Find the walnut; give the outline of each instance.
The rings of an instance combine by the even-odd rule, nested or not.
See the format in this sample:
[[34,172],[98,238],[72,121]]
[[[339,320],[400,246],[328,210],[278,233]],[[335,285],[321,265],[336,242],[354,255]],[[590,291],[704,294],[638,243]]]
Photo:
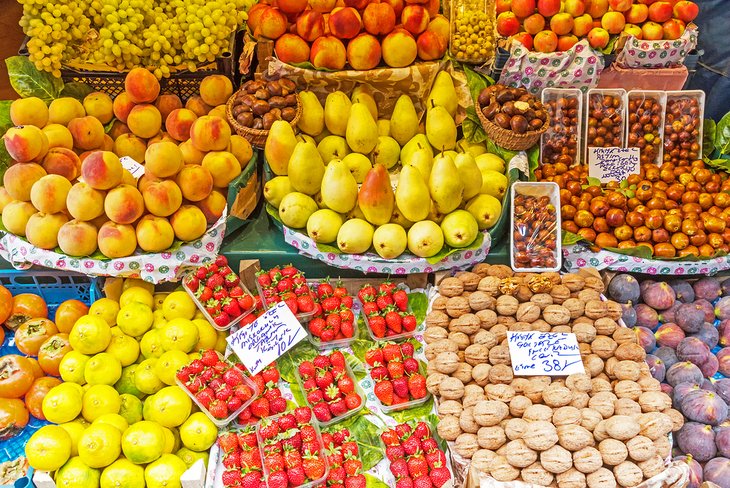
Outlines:
[[626,444],[618,440],[609,438],[599,442],[598,449],[601,454],[604,464],[611,466],[617,465],[625,461],[628,455],[628,450]]
[[498,323],[498,316],[494,310],[486,309],[488,310],[481,310],[476,313],[476,315],[480,320],[480,324],[483,329],[488,330],[490,329]]
[[455,296],[450,298],[449,298],[446,304],[446,311],[449,316],[453,318],[456,318],[467,313],[471,313],[471,309],[468,302],[468,299],[461,296]]
[[612,392],[612,388],[611,384],[607,379],[600,377],[596,377],[591,380],[592,390],[591,390],[593,394],[600,392]]
[[533,403],[542,402],[542,392],[546,385],[540,381],[536,381],[535,382],[533,378],[528,384],[523,392],[524,396],[528,397]]
[[515,297],[508,295],[502,295],[497,298],[496,303],[496,310],[499,315],[506,316],[511,316],[515,315],[519,306],[519,301]]
[[602,317],[606,316],[607,310],[605,303],[599,299],[600,300],[590,300],[585,303],[584,313],[588,318],[596,320]]
[[602,467],[594,472],[587,475],[586,478],[588,488],[616,488],[617,486],[615,478],[612,472],[607,469]]
[[447,339],[456,344],[457,344],[458,350],[463,350],[471,344],[470,336],[462,332],[453,332],[453,331],[448,334]]
[[611,437],[607,434],[606,426],[606,420],[601,420],[595,427],[593,431],[594,438],[599,442],[600,442]]
[[464,393],[464,384],[457,378],[449,376],[442,380],[439,386],[439,395],[443,398],[447,400],[457,400],[463,397]]
[[573,425],[562,425],[557,427],[559,441],[557,442],[563,447],[571,451],[577,451],[589,446],[594,445],[594,439],[592,433],[579,425],[571,424]]
[[487,346],[480,344],[472,344],[465,349],[464,353],[465,361],[473,366],[486,362],[489,358],[490,350]]
[[663,413],[655,412],[650,412],[648,413],[644,413],[639,416],[638,422],[640,426],[640,433],[645,436],[653,440],[655,440],[662,436],[665,436],[672,431],[673,425],[671,418]]
[[633,400],[638,400],[642,392],[640,386],[635,382],[626,380],[622,380],[617,382],[614,386],[614,392],[618,398],[629,398]]
[[449,441],[454,441],[461,433],[461,431],[458,418],[454,416],[447,416],[440,418],[440,419],[437,425],[437,432],[442,439]]
[[478,472],[489,473],[491,463],[495,453],[488,449],[480,449],[472,455],[471,462],[471,468]]
[[[464,408],[473,407],[478,402],[486,399],[486,397],[482,392],[478,395],[466,396],[462,398],[462,404]],[[478,386],[477,384],[473,386]],[[470,386],[472,385],[467,385]]]
[[489,364],[476,364],[472,369],[472,377],[476,383],[480,386],[485,386],[488,382],[489,374],[493,366]]
[[437,371],[446,374],[450,374],[454,372],[458,367],[460,361],[457,353],[449,351],[439,353],[435,358],[434,361]]
[[511,385],[517,394],[524,394],[525,388],[529,385],[530,381],[528,378],[522,377],[517,377],[512,379]]
[[480,397],[480,399],[483,399],[484,392],[483,387],[480,386],[471,382],[469,384],[465,385],[465,389],[464,398],[476,397]]
[[461,403],[457,401],[453,400],[442,400],[438,406],[438,415],[443,416],[450,415],[458,417],[460,416],[463,409]]
[[544,293],[548,292],[553,288],[553,284],[549,277],[544,276],[539,274],[536,274],[527,281],[527,285],[533,293]]
[[438,310],[432,310],[426,317],[425,322],[427,328],[436,327],[441,327],[445,328],[448,327],[450,319],[448,315],[442,311]]
[[639,434],[641,428],[638,422],[633,417],[621,415],[614,415],[613,417],[606,419],[606,431],[612,438],[625,441],[634,437]]
[[658,455],[655,455],[650,458],[644,461],[638,463],[638,467],[641,469],[642,473],[645,478],[650,478],[659,474],[663,472],[666,468],[664,461],[662,457]]
[[472,366],[466,363],[459,363],[458,368],[450,375],[458,379],[461,383],[465,384],[469,383],[472,379]]
[[607,301],[606,304],[607,312],[607,316],[616,321],[620,320],[623,315],[623,309],[621,304],[611,301]]
[[633,361],[624,360],[617,362],[613,369],[613,375],[619,380],[625,380],[636,381],[639,379],[640,371],[639,365]]
[[463,433],[457,437],[455,441],[454,450],[460,455],[465,458],[470,459],[472,456],[479,448],[476,435],[472,433]]
[[639,435],[629,439],[626,443],[629,455],[634,461],[645,461],[656,455],[656,448],[652,440],[644,436]]
[[521,279],[517,278],[511,278],[504,278],[500,280],[499,291],[504,295],[515,295],[521,283]]
[[497,364],[492,367],[489,374],[489,383],[497,383],[510,384],[514,377],[513,372],[511,366],[506,365],[502,364]]
[[557,427],[565,425],[575,424],[579,424],[581,419],[581,412],[579,409],[572,406],[565,406],[556,409],[553,413],[552,418],[552,423]]
[[652,441],[655,447],[657,455],[659,455],[662,459],[666,459],[670,456],[672,449],[672,444],[667,436],[663,436],[656,439]]
[[451,297],[460,296],[464,290],[463,282],[459,279],[454,277],[447,277],[442,280],[439,284],[438,289],[440,294],[446,297]]
[[626,415],[631,416],[641,414],[641,408],[639,404],[635,401],[629,398],[619,398],[614,405],[614,413],[618,415]]
[[643,362],[646,357],[646,353],[644,349],[639,345],[635,343],[624,343],[619,345],[616,349],[614,353],[615,357],[619,360],[629,360]]
[[495,480],[505,482],[514,480],[518,478],[520,474],[520,471],[512,466],[503,456],[496,455],[492,460],[490,468],[490,474]]
[[648,377],[644,378],[640,378],[637,382],[641,388],[643,392],[652,391],[661,391],[661,383],[657,380],[652,377]]
[[446,309],[446,304],[448,300],[448,298],[440,295],[437,295],[432,304],[432,310],[436,311],[445,311]]
[[505,456],[513,466],[521,468],[527,467],[536,461],[538,456],[536,452],[528,447],[522,439],[516,439],[518,440],[513,440],[504,445],[504,450]]
[[590,397],[587,393],[583,392],[579,392],[575,391],[577,392],[573,392],[572,399],[569,405],[579,409],[587,407]]
[[569,375],[566,379],[565,383],[568,388],[573,391],[590,392],[592,387],[591,380],[589,376],[580,372],[575,374]]
[[530,427],[530,423],[522,419],[518,418],[513,418],[506,421],[504,429],[504,433],[510,440],[521,439]]
[[568,324],[570,320],[570,312],[566,308],[561,305],[548,305],[543,311],[543,319],[549,324],[555,326]]
[[500,294],[499,289],[500,279],[496,277],[492,276],[488,276],[481,279],[478,285],[477,289],[495,297]]
[[554,304],[553,299],[548,293],[537,293],[530,298],[530,302],[535,304],[539,306],[542,311],[546,306]]
[[554,478],[553,474],[544,469],[542,465],[538,462],[536,462],[531,465],[521,470],[521,477],[523,481],[539,486],[552,486]]
[[529,302],[525,302],[520,304],[517,310],[516,315],[516,320],[523,322],[531,323],[540,318],[541,310],[539,306],[533,303]]
[[479,311],[487,309],[493,309],[496,304],[495,298],[485,292],[481,291],[475,291],[469,296],[468,301],[470,306],[473,311]]
[[618,327],[618,325],[616,321],[608,317],[602,317],[595,320],[593,324],[596,330],[597,334],[604,335],[608,336],[613,334]]
[[480,426],[493,426],[498,424],[509,415],[509,410],[506,404],[500,401],[484,400],[477,403],[474,407],[473,414],[475,419]]
[[600,468],[603,464],[602,456],[599,450],[593,447],[589,446],[573,453],[573,464],[576,469],[582,473],[588,474],[593,472]]
[[[506,345],[505,341],[507,336],[507,332],[510,325],[515,322],[513,317],[499,317],[498,321],[501,322],[491,328],[489,332],[493,333],[498,343],[504,343]],[[511,321],[502,323],[502,319],[511,319]]]
[[473,291],[477,289],[478,284],[481,279],[479,275],[473,272],[464,271],[460,272],[457,272],[455,276],[462,282],[465,290],[469,291]]
[[513,270],[508,266],[504,265],[491,265],[487,271],[488,276],[495,276],[501,279],[511,277],[515,274]]
[[604,362],[598,355],[594,354],[590,354],[582,358],[585,370],[593,377],[597,376],[599,374],[603,371],[604,367]]
[[528,302],[531,297],[532,297],[533,293],[530,289],[526,284],[521,284],[513,295],[521,302]]
[[505,444],[507,438],[504,429],[498,426],[491,426],[489,427],[480,427],[477,433],[477,438],[479,446],[485,449],[496,450]]
[[426,357],[429,361],[433,361],[440,353],[447,352],[451,352],[455,353],[458,352],[459,348],[458,344],[448,339],[443,339],[445,340],[438,341],[428,344],[425,348],[424,353]]
[[490,349],[488,355],[489,361],[492,365],[503,364],[511,364],[510,362],[509,347],[505,344],[501,344]]
[[523,419],[530,421],[552,421],[553,411],[550,407],[542,404],[534,404],[527,407],[523,413]]
[[624,462],[614,467],[613,472],[616,480],[620,486],[627,487],[632,487],[638,485],[643,479],[643,473],[637,465],[629,461],[624,461]]
[[497,400],[501,401],[505,403],[509,403],[515,395],[515,392],[513,388],[507,384],[487,384],[484,389],[487,399],[492,400]]
[[639,404],[643,412],[662,412],[671,408],[672,402],[669,396],[665,392],[649,391],[641,393],[638,399]]
[[550,385],[543,391],[542,396],[544,403],[549,406],[555,408],[567,405],[569,404],[572,398],[571,392],[567,387],[554,383]]
[[576,336],[578,342],[587,344],[592,342],[596,337],[596,330],[593,325],[584,323],[578,324],[573,324],[572,331]]
[[559,488],[585,488],[586,484],[586,480],[585,475],[576,469],[572,468],[555,476]]
[[538,332],[550,332],[552,329],[551,325],[549,324],[545,321],[541,319],[538,319],[532,323],[532,330]]
[[567,287],[571,292],[576,292],[581,290],[584,288],[585,282],[583,278],[577,274],[573,273],[568,273],[561,276],[561,283]]
[[472,270],[472,272],[478,275],[482,278],[488,276],[488,270],[492,266],[486,263],[477,263]]
[[604,360],[610,357],[614,356],[614,352],[617,348],[617,344],[612,338],[604,336],[597,336],[595,340],[592,342],[591,347],[593,353],[597,355]]
[[439,327],[428,327],[424,332],[423,336],[424,338],[424,342],[427,344],[433,343],[447,338],[448,337],[448,333],[446,329]]
[[548,471],[555,474],[559,474],[564,472],[571,468],[573,464],[572,460],[572,456],[569,451],[558,445],[554,445],[547,450],[543,450],[540,454],[540,461],[543,467]]
[[551,289],[550,294],[555,304],[562,304],[563,302],[571,297],[571,293],[569,289],[564,285],[558,284]]
[[617,399],[616,395],[609,391],[600,391],[592,396],[589,402],[589,407],[599,412],[604,419],[611,417],[614,413],[615,403]]
[[525,442],[527,446],[536,451],[544,451],[554,446],[558,440],[557,430],[550,422],[544,421],[534,421],[529,424],[527,431],[523,434],[522,438]]
[[427,390],[431,393],[435,395],[439,395],[439,387],[442,380],[448,376],[441,373],[435,372],[437,373],[429,374],[427,378],[426,383]]
[[522,416],[527,408],[533,404],[530,399],[526,397],[521,395],[517,395],[512,398],[509,403],[509,408],[510,414],[514,417],[522,417]]
[[573,328],[569,325],[557,325],[552,327],[552,332],[555,333],[571,333]]
[[632,343],[637,343],[637,338],[635,332],[631,329],[624,327],[619,327],[613,332],[612,337],[619,345],[627,342]]
[[460,427],[462,431],[468,433],[472,434],[476,434],[480,427],[476,422],[473,416],[473,407],[469,407],[464,409],[460,418]]
[[669,418],[672,423],[672,427],[671,431],[674,432],[678,431],[684,424],[684,417],[682,413],[672,408],[673,409],[668,409],[663,412]]

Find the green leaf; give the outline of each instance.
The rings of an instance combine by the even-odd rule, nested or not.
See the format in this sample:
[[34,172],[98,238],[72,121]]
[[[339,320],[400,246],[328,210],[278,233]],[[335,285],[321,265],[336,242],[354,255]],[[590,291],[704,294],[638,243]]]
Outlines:
[[430,424],[433,438],[436,440],[441,450],[447,453],[448,446],[447,442],[439,436],[436,430],[436,426],[438,425],[439,420],[437,414],[431,413],[425,417],[425,421]]
[[[375,344],[371,340],[357,339],[350,344],[351,348],[355,354],[356,357],[362,361],[364,361],[366,352]],[[358,327],[364,328],[367,327],[364,323],[361,314],[358,318]]]
[[[14,125],[10,117],[10,107],[13,101],[5,100],[0,101],[0,134],[4,134],[8,129]],[[0,143],[0,182],[4,174],[4,173],[12,162],[12,159],[6,149],[4,144]]]
[[[719,150],[721,156],[726,154],[730,154],[730,111],[718,122],[716,126],[714,147]],[[705,154],[709,154],[707,151]]]
[[104,129],[105,133],[109,133],[113,126],[116,120],[117,120],[116,117],[112,117],[112,118],[104,127]]
[[490,153],[496,154],[502,158],[507,165],[519,152],[505,149],[499,146],[495,143],[491,139],[487,138],[487,151]]
[[307,406],[306,398],[298,382],[294,381],[295,382],[290,382],[289,386],[293,396],[296,402],[299,406]]
[[39,71],[27,57],[23,56],[13,56],[5,60],[11,85],[18,95],[23,98],[33,97],[37,97],[48,104],[60,95],[64,85],[61,79],[55,77],[47,72]]
[[408,303],[411,310],[416,318],[417,324],[421,324],[425,319],[428,306],[428,298],[425,293],[419,292],[414,293],[408,293]]
[[336,255],[342,254],[338,247],[328,244],[320,243],[316,243],[316,246],[319,251],[325,253],[331,253],[338,254]]
[[363,414],[367,409],[363,409],[356,415],[334,425],[326,427],[325,431],[330,432],[335,432],[345,428],[349,430],[352,436],[358,445],[359,455],[360,459],[363,464],[363,471],[370,470],[382,460],[384,454],[379,439],[379,428],[366,417],[369,413]]
[[538,168],[539,164],[539,154],[540,154],[538,145],[536,145],[531,148],[527,150],[528,159],[529,163],[529,170],[530,172],[529,176],[531,181],[533,180],[534,172]]
[[[423,420],[430,415],[433,409],[434,403],[433,397],[430,397],[427,401],[420,405],[407,409],[390,413],[389,415],[399,423],[403,423],[414,420],[418,421]],[[435,426],[438,422],[431,424]]]
[[562,232],[562,246],[571,246],[580,242],[585,242],[585,239],[581,236],[577,234],[564,230]]
[[471,143],[480,143],[487,140],[487,136],[473,106],[469,106],[466,110],[466,117],[462,122],[462,130],[465,138]]
[[704,119],[703,130],[703,144],[702,151],[703,155],[708,156],[712,154],[715,148],[715,141],[717,125],[715,121],[711,119]]
[[483,89],[494,84],[494,80],[475,71],[465,64],[463,67],[466,77],[468,87],[475,105],[477,105],[479,95]]
[[450,255],[461,251],[478,249],[483,243],[484,237],[484,233],[480,231],[477,235],[473,242],[468,246],[461,248],[452,248],[448,245],[444,245],[440,251],[435,255],[426,259],[429,264],[433,264],[437,263],[441,261]]
[[63,97],[71,97],[81,101],[88,95],[94,91],[93,87],[85,83],[79,82],[69,82],[64,85],[59,96]]
[[652,250],[646,246],[637,246],[630,248],[604,248],[605,250],[644,259],[651,259],[653,255]]
[[367,374],[364,364],[355,356],[349,353],[345,352],[344,354],[347,366],[349,366],[357,381],[364,379]]
[[716,169],[727,172],[730,172],[730,159],[725,158],[709,159],[708,157],[704,157],[703,160],[706,164]]
[[298,407],[297,403],[290,400],[286,400],[286,411],[288,411],[296,409]]
[[302,361],[311,360],[319,353],[308,340],[304,340],[288,351],[277,360],[277,363],[280,375],[284,380],[291,384],[297,384],[297,374],[298,366]]
[[389,488],[387,484],[381,480],[376,478],[371,474],[365,472],[364,476],[366,480],[366,488]]
[[587,180],[588,183],[587,186],[601,186],[601,182],[600,179],[593,177],[588,177]]
[[281,226],[282,222],[277,209],[267,202],[265,205],[266,212],[276,221],[277,221]]
[[613,51],[616,43],[619,37],[620,36],[611,36],[609,42],[605,48],[601,49],[602,54],[611,54]]

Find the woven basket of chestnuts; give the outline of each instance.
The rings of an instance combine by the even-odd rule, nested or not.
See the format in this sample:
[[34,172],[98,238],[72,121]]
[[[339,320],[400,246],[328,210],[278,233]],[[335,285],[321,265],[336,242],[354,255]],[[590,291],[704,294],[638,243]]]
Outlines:
[[500,147],[510,150],[526,150],[538,143],[541,135],[549,129],[549,116],[542,103],[523,88],[508,87],[504,85],[496,84],[483,89],[479,95],[477,102],[477,114],[487,135]]

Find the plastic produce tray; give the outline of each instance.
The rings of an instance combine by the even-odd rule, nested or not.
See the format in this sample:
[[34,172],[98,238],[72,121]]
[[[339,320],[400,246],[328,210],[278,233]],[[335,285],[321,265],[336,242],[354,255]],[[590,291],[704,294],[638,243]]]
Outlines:
[[97,279],[83,275],[68,272],[48,271],[25,271],[5,270],[0,272],[0,284],[9,290],[14,296],[23,293],[34,293],[41,296],[46,302],[48,308],[49,318],[53,318],[58,306],[65,301],[71,299],[77,299],[89,305],[102,296]]

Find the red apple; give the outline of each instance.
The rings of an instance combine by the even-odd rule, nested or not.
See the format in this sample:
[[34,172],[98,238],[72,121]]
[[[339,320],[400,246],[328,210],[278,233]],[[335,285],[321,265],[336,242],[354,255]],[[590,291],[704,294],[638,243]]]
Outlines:
[[544,30],[535,35],[533,42],[534,42],[534,49],[539,52],[548,53],[554,52],[557,48],[558,40],[557,35],[554,33],[556,32]]
[[598,49],[602,49],[606,47],[610,39],[610,35],[605,29],[601,28],[593,28],[588,35],[588,40],[591,47]]
[[685,30],[685,23],[678,19],[671,19],[663,23],[662,27],[663,31],[663,38],[666,40],[673,40],[677,39],[681,37]]
[[634,24],[640,24],[644,22],[648,17],[648,13],[649,9],[647,5],[641,4],[635,4],[631,6],[629,11],[625,13],[626,22]]
[[580,40],[574,35],[565,35],[559,37],[558,42],[557,51],[567,51],[573,47]]
[[586,5],[586,12],[591,15],[592,19],[600,19],[608,10],[608,0],[587,0]]
[[673,12],[675,17],[681,20],[686,23],[693,21],[697,16],[699,12],[699,8],[695,2],[685,0],[681,0],[674,5]]
[[574,17],[574,22],[573,29],[572,33],[578,37],[583,37],[587,36],[590,31],[594,26],[593,23],[593,18],[587,13],[575,18]]
[[[520,28],[520,24],[519,20],[513,12],[504,12],[499,14],[496,20],[496,29],[499,34],[504,37],[509,37],[519,32]],[[543,20],[543,27],[544,25],[544,18]]]
[[632,0],[609,0],[609,5],[612,10],[620,12],[624,12],[630,9],[632,5]]
[[[541,14],[535,13],[526,18],[523,22],[524,29],[528,34],[534,35],[543,30],[544,30],[546,24],[545,19]],[[517,22],[517,27],[515,31],[508,35],[503,35],[506,37],[513,34],[517,33],[519,30],[519,21],[513,13],[510,13]],[[498,18],[498,32],[499,30],[499,16]]]
[[512,0],[497,0],[496,3],[496,14],[498,15],[501,13],[506,11],[510,11],[511,9]]
[[539,13],[545,17],[550,17],[560,12],[561,6],[561,0],[538,0],[537,7]]
[[512,4],[511,8],[513,13],[519,18],[525,18],[534,13],[536,8],[536,4],[535,0],[512,0]]
[[567,13],[558,13],[551,18],[550,23],[550,29],[558,35],[565,35],[570,34],[572,30],[574,25],[574,21],[572,16]]
[[632,24],[626,24],[624,28],[624,32],[628,34],[633,36],[638,39],[643,39],[643,35],[642,30],[639,26]]
[[564,6],[564,10],[568,13],[574,17],[579,17],[585,13],[585,4],[583,0],[565,0]]
[[662,25],[654,22],[647,22],[642,25],[642,36],[644,40],[661,40],[663,37],[663,30]]
[[372,35],[386,35],[392,31],[395,26],[396,18],[393,7],[386,3],[370,3],[365,9],[362,16],[365,30]]
[[511,37],[512,41],[513,40],[519,41],[527,50],[532,50],[534,46],[533,36],[526,32],[521,32]]
[[611,34],[618,34],[623,30],[626,23],[624,16],[621,12],[610,11],[603,16],[601,20],[601,26],[607,31]]
[[672,6],[669,2],[665,1],[660,1],[654,3],[649,6],[648,16],[650,20],[654,22],[661,23],[665,22],[671,18],[673,14],[673,10]]

